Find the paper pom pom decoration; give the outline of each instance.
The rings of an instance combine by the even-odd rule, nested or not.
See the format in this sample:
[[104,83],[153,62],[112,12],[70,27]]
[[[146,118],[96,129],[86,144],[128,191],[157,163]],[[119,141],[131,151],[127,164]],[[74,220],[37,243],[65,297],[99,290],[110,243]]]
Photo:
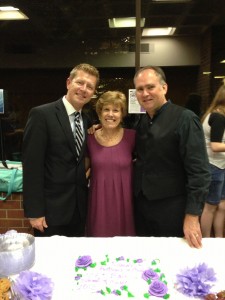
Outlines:
[[21,295],[24,299],[29,300],[47,300],[51,299],[52,295],[53,287],[53,282],[47,277],[41,274],[34,272],[28,271],[24,271],[19,274],[14,284],[14,288],[17,294]]
[[187,268],[180,273],[182,274],[178,274],[177,277],[176,287],[178,291],[186,295],[194,297],[201,297],[206,295],[209,294],[211,288],[216,280],[215,273],[213,269],[212,268],[208,268],[206,264],[202,263],[203,264],[200,264],[196,267],[191,268]]

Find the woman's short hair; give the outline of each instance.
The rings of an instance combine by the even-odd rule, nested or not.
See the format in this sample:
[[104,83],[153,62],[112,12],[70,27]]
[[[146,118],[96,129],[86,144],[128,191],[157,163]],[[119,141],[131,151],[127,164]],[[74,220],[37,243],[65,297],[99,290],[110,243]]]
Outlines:
[[120,107],[122,112],[122,116],[125,117],[127,114],[127,103],[125,94],[119,91],[107,91],[100,96],[96,103],[96,111],[99,117],[101,113],[104,106],[107,105],[111,105],[109,104],[115,105]]

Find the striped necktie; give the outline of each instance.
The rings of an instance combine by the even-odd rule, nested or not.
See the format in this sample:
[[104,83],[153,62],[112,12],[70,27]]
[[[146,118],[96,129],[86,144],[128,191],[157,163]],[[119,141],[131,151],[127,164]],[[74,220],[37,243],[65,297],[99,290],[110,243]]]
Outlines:
[[78,112],[73,113],[75,114],[75,140],[76,150],[77,158],[79,157],[83,142],[83,134],[80,122],[80,113]]

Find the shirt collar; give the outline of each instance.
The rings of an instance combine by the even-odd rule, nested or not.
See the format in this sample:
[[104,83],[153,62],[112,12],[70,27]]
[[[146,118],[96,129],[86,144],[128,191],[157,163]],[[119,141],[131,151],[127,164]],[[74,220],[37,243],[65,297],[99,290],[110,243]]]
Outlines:
[[[68,115],[69,116],[75,113],[76,111],[73,106],[72,106],[70,102],[69,103],[65,96],[64,95],[62,100]],[[77,111],[81,113],[81,111],[81,110],[79,111]]]
[[157,112],[156,114],[158,114],[162,112],[171,102],[170,100],[167,100],[167,102],[163,104]]
[[166,108],[170,103],[171,105],[171,101],[170,100],[166,100],[168,101],[162,105],[156,112],[153,117],[152,119],[148,114],[149,119],[153,120],[154,119],[165,109],[166,109]]

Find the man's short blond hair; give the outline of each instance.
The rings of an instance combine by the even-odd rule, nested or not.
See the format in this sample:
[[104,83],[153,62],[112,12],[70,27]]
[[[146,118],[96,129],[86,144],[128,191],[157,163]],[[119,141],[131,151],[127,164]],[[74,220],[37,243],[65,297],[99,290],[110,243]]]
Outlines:
[[93,66],[89,64],[85,63],[82,63],[78,65],[73,68],[70,73],[70,79],[72,79],[77,75],[77,71],[81,71],[80,70],[85,72],[95,77],[96,77],[97,81],[96,82],[96,87],[98,86],[100,78],[99,73],[99,71]]

